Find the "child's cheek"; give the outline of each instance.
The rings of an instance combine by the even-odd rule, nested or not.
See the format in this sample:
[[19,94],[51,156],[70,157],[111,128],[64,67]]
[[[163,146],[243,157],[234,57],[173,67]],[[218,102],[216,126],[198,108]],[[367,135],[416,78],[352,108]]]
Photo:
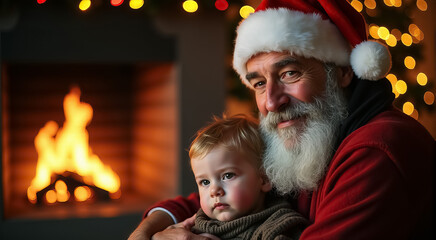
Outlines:
[[209,217],[212,217],[212,211],[209,204],[208,205],[209,198],[206,196],[202,196],[204,195],[200,194],[200,205],[205,214]]

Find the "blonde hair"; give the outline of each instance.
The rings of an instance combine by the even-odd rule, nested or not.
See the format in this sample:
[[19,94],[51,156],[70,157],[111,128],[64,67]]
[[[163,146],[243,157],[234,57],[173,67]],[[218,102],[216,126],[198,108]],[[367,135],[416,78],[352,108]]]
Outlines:
[[196,137],[191,144],[189,152],[189,158],[203,158],[215,148],[218,146],[223,146],[228,149],[247,154],[254,158],[256,165],[261,166],[261,161],[264,150],[264,146],[258,127],[258,120],[252,117],[240,114],[229,117],[224,116],[221,118],[214,116],[212,123],[198,131]]

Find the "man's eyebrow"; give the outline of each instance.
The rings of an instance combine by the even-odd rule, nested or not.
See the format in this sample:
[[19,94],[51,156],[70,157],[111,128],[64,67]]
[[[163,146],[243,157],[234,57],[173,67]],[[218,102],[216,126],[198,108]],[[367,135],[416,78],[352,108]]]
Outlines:
[[290,64],[294,64],[298,63],[298,60],[292,57],[288,57],[288,58],[283,59],[275,63],[274,62],[274,67],[277,68],[281,68]]
[[249,81],[259,76],[260,75],[256,72],[249,72],[251,73],[247,73],[245,77],[248,81]]

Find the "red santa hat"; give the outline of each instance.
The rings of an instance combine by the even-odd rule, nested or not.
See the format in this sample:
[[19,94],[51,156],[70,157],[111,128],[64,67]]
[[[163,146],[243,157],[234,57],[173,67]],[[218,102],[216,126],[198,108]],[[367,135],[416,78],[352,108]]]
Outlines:
[[391,56],[386,46],[378,42],[368,40],[367,26],[362,15],[358,12],[345,0],[263,0],[254,13],[238,25],[233,60],[233,66],[245,84],[250,86],[245,77],[247,72],[246,63],[252,56],[262,52],[279,52],[286,51],[304,57],[311,57],[326,62],[334,63],[339,66],[351,66],[354,72],[359,78],[369,80],[377,80],[382,78],[389,72],[391,65]]

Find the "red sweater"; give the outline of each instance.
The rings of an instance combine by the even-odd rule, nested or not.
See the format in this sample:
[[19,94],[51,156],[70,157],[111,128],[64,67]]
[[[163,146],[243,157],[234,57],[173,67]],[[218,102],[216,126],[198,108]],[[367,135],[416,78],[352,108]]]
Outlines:
[[[337,150],[330,163],[325,176],[320,183],[318,188],[312,194],[302,193],[298,196],[298,211],[309,219],[311,223],[303,232],[300,239],[406,239],[419,236],[425,228],[432,228],[427,217],[433,217],[433,162],[435,158],[435,141],[422,125],[413,119],[396,110],[391,110],[379,114],[368,123],[346,137]],[[194,193],[187,198],[180,197],[159,203],[152,207],[162,207],[170,211],[180,221],[193,215],[199,207],[198,195]]]

